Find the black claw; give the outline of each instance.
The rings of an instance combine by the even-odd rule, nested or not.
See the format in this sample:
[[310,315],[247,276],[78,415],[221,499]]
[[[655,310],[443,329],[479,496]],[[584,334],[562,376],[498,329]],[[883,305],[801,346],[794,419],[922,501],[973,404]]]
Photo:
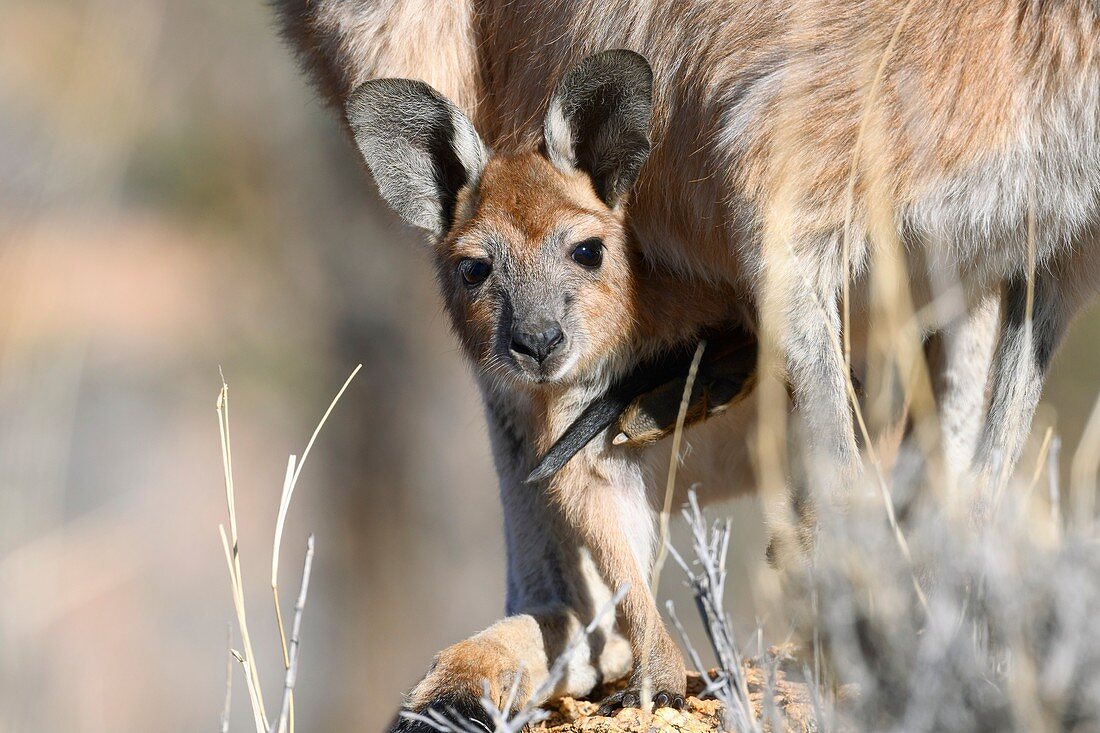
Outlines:
[[[636,691],[624,690],[609,697],[605,700],[597,712],[598,716],[611,716],[620,709],[641,707],[640,696]],[[654,708],[669,707],[678,710],[682,710],[686,703],[685,699],[682,695],[661,690],[653,698]]]
[[626,691],[621,691],[612,695],[605,700],[599,709],[596,715],[611,717],[616,711],[630,706],[629,701],[630,694]]
[[658,708],[665,707],[669,707],[676,710],[682,710],[686,703],[684,696],[667,691],[660,691],[654,698],[654,706]]

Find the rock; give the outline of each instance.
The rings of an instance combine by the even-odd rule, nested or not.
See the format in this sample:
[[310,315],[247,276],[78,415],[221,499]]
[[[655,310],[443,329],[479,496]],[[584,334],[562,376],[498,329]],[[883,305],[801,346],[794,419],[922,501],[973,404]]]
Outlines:
[[[600,700],[624,687],[625,679],[605,685],[583,700],[566,697],[547,705],[551,717],[532,728],[534,733],[708,733],[722,729],[723,706],[718,700],[699,698],[706,684],[699,674],[689,673],[686,707],[681,711],[665,708],[647,712],[636,709],[621,710],[609,717],[596,715]],[[770,648],[765,660],[746,660],[743,669],[749,701],[757,720],[764,720],[764,730],[771,730],[777,718],[783,730],[804,733],[818,730],[811,696],[807,683],[787,678],[789,668],[793,666],[793,647]],[[768,689],[774,711],[768,720],[764,718],[764,708],[769,698]]]

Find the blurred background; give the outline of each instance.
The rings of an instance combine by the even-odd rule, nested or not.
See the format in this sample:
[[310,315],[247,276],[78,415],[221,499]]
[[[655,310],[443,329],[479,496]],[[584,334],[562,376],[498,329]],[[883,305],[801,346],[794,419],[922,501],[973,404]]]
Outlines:
[[[298,698],[298,724],[309,730],[380,730],[437,650],[493,622],[503,607],[503,552],[495,482],[478,398],[441,313],[423,244],[379,203],[332,114],[323,108],[277,37],[272,15],[262,2],[225,3],[218,0],[0,0],[0,656],[0,732],[216,730],[225,690],[226,630],[234,614],[217,527],[226,517],[215,406],[221,365],[230,387],[241,550],[253,638],[269,699],[281,685],[281,659],[268,586],[271,538],[287,454],[300,452],[331,397],[357,362],[365,366],[328,423],[299,484],[285,535],[282,586],[286,610],[296,590],[306,534],[318,535],[313,584],[305,616]],[[1038,421],[1057,425],[1067,462],[1096,396],[1100,315],[1095,307],[1074,328],[1056,363]],[[767,581],[760,507],[750,498],[717,510],[737,516],[732,609],[741,630],[756,628],[755,588]],[[233,730],[251,727],[243,675],[235,670]],[[679,572],[670,565],[660,595],[684,599]]]

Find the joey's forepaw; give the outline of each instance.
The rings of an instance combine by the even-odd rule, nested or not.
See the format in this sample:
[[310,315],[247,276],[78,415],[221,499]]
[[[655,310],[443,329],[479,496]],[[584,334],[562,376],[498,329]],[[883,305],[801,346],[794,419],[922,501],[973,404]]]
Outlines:
[[[695,425],[721,413],[747,397],[754,389],[757,354],[757,343],[751,336],[737,332],[733,334],[715,335],[709,340],[693,384],[684,422],[685,426]],[[674,432],[678,419],[688,374],[686,369],[674,378],[647,392],[637,395],[619,417],[617,434],[612,442],[619,444],[647,445],[661,440]]]
[[[641,695],[637,690],[627,689],[614,694],[604,700],[597,712],[599,716],[610,716],[619,710],[626,708],[636,708],[641,707]],[[654,708],[670,707],[677,710],[683,709],[685,705],[685,697],[681,694],[664,690],[660,690],[653,695],[653,704]]]

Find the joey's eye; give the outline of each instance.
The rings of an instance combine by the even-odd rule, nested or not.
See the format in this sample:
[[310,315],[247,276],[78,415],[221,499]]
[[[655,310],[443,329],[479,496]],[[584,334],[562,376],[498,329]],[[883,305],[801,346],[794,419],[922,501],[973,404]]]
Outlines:
[[468,259],[463,259],[459,265],[459,270],[465,283],[471,286],[478,285],[487,279],[492,270],[492,266],[490,262],[484,260]]
[[598,268],[602,263],[604,246],[601,240],[597,238],[589,238],[576,245],[571,254],[571,258],[576,262],[585,268],[592,269]]

